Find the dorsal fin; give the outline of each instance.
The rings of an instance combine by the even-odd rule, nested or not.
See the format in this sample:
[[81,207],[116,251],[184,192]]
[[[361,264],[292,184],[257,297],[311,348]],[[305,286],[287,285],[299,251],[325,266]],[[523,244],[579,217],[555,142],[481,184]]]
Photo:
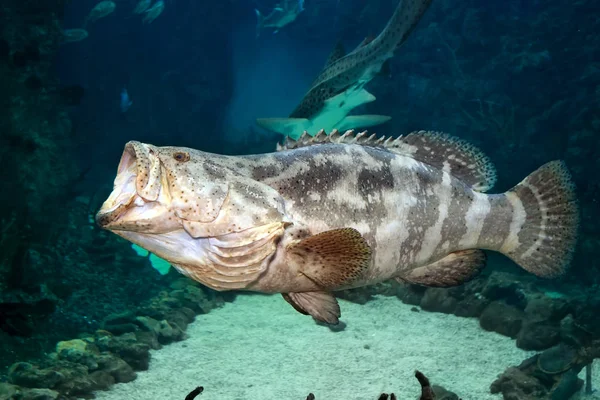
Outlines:
[[443,133],[424,131],[413,132],[407,135],[396,138],[382,136],[378,137],[374,134],[368,135],[366,130],[355,135],[353,130],[348,130],[342,134],[334,129],[328,136],[323,129],[313,137],[305,131],[297,141],[287,137],[282,144],[277,144],[277,151],[289,150],[314,145],[331,143],[338,144],[355,144],[378,148],[412,158],[440,169],[445,169],[453,176],[461,180],[475,190],[480,192],[484,192],[492,188],[496,180],[495,168],[487,156],[476,147],[465,141]]
[[329,55],[325,65],[323,69],[325,69],[339,59],[345,56],[346,52],[342,42],[341,41],[341,40],[336,43],[336,44]]
[[371,35],[369,35],[365,37],[353,51],[353,52],[363,47],[371,42],[375,39],[375,36]]

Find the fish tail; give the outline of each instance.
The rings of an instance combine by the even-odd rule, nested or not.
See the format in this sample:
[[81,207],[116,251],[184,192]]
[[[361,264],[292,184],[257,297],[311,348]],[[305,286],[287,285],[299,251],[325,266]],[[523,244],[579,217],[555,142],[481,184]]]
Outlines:
[[579,215],[574,185],[566,165],[561,161],[553,161],[544,165],[527,177],[520,183],[504,194],[512,207],[512,215],[508,235],[499,250],[529,272],[542,277],[557,277],[565,272],[572,258],[576,242],[579,219]]

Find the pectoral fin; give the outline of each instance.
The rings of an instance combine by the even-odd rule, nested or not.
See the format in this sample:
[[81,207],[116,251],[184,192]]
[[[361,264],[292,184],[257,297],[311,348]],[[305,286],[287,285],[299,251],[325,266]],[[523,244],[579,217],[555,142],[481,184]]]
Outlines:
[[480,250],[464,250],[452,253],[445,257],[431,264],[417,268],[406,275],[396,278],[398,282],[406,282],[431,287],[450,287],[460,285],[476,277],[485,266],[486,260],[486,256],[484,252]]
[[325,290],[336,290],[347,286],[362,276],[364,272],[369,266],[371,258],[371,249],[360,233],[355,228],[343,228],[323,232],[309,237],[287,246],[287,253],[286,257],[291,266]]
[[336,299],[332,294],[325,292],[304,292],[300,293],[283,293],[282,295],[285,300],[294,307],[295,310],[305,315],[310,315],[315,319],[319,321],[334,325],[339,323],[339,318],[341,314],[339,306]]

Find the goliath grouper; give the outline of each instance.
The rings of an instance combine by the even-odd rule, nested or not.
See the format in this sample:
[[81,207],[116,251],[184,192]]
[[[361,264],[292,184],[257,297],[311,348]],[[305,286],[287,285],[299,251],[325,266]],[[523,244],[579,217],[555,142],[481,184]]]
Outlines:
[[313,137],[305,132],[297,142],[288,138],[275,153],[239,156],[218,155],[181,147],[159,147],[134,141],[126,144],[118,169],[114,189],[96,216],[97,224],[169,261],[180,272],[215,290],[245,290],[281,294],[298,311],[325,323],[336,324],[341,312],[332,292],[377,283],[391,278],[432,287],[456,286],[476,276],[485,265],[484,249],[501,252],[528,271],[542,277],[555,277],[564,272],[570,261],[576,238],[578,211],[569,172],[561,161],[548,162],[505,194],[484,194],[495,184],[495,169],[486,156],[469,144],[441,133],[417,132],[396,139],[333,131],[329,136],[322,131]]

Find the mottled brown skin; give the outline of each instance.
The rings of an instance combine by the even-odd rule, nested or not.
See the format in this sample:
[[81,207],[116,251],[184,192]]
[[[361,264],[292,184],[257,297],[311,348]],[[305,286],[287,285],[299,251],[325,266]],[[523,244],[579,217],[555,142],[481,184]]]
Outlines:
[[243,156],[223,156],[180,147],[160,147],[134,142],[127,144],[119,167],[114,190],[96,217],[100,225],[167,260],[181,272],[217,290],[241,289],[272,293],[288,293],[287,300],[319,319],[336,322],[340,312],[330,291],[367,285],[393,278],[433,286],[452,286],[468,280],[484,266],[485,258],[477,248],[503,252],[528,270],[541,276],[554,276],[563,270],[572,253],[577,214],[568,174],[561,163],[548,163],[507,193],[487,195],[481,192],[490,188],[495,178],[493,168],[479,151],[464,143],[439,134],[420,132],[392,141],[348,133],[342,136],[335,132],[329,136],[321,133],[314,137],[303,135],[300,141],[275,153]]

